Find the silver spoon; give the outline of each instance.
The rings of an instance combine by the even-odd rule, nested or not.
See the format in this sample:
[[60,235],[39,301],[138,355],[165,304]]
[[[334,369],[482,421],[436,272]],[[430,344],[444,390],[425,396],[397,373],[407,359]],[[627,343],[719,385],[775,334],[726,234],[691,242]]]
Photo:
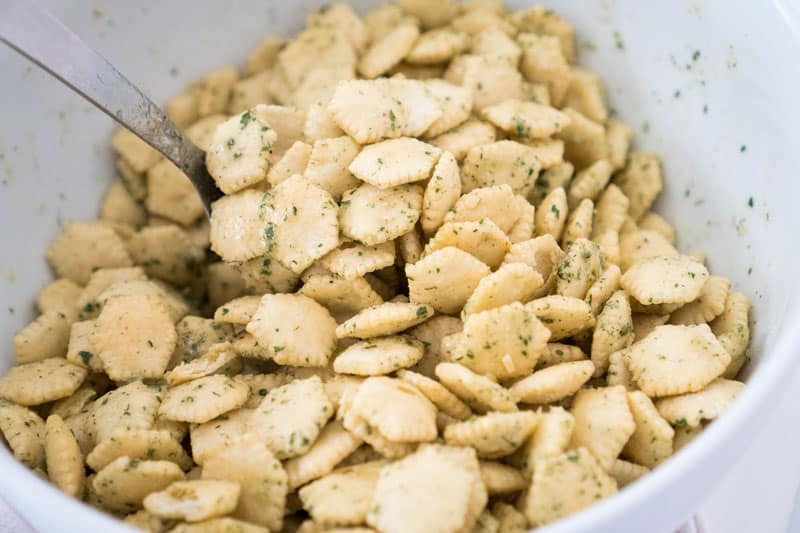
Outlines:
[[190,180],[200,196],[207,215],[210,215],[210,204],[222,195],[205,167],[205,152],[188,140],[158,106],[148,98],[103,57],[45,9],[31,0],[1,0],[0,40],[40,66],[131,131],[182,170]]

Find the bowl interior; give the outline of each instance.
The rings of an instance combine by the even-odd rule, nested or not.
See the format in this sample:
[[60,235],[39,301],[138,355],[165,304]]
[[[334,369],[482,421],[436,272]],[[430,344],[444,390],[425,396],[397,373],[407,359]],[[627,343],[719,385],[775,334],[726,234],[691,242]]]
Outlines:
[[[681,251],[705,251],[712,273],[726,276],[753,301],[754,335],[746,377],[770,361],[772,349],[790,329],[785,317],[800,305],[794,276],[795,234],[800,228],[800,180],[792,179],[800,166],[800,150],[793,150],[799,107],[800,67],[786,60],[800,51],[796,14],[786,1],[763,2],[639,2],[635,0],[543,0],[575,25],[580,62],[604,78],[613,112],[635,129],[635,148],[661,154],[667,182],[656,209],[677,227]],[[103,190],[114,176],[109,138],[114,126],[111,120],[9,49],[0,46],[0,70],[3,74],[0,137],[0,335],[3,345],[0,370],[12,363],[11,337],[33,317],[36,292],[52,277],[42,255],[64,221],[94,219]],[[306,11],[323,1],[162,2],[157,4],[108,0],[101,5],[87,1],[65,3],[49,0],[44,3],[160,103],[208,70],[231,63],[240,64],[246,52],[267,34],[292,35],[303,26]],[[362,11],[378,1],[349,2]],[[525,8],[529,2],[511,0],[508,5]]]

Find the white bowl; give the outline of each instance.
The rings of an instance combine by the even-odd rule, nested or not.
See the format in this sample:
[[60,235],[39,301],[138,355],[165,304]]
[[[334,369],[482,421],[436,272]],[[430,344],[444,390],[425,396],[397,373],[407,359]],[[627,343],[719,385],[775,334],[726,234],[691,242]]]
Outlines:
[[[639,0],[543,0],[576,25],[581,62],[600,74],[606,83],[611,107],[637,131],[636,147],[662,155],[667,180],[657,209],[678,228],[681,249],[706,251],[712,272],[728,276],[754,303],[753,361],[744,371],[749,386],[728,413],[665,465],[619,495],[544,530],[549,533],[579,531],[670,532],[693,513],[721,476],[741,456],[783,387],[800,350],[800,284],[796,282],[797,237],[800,232],[800,143],[798,139],[800,80],[800,7],[790,7],[789,0],[643,2]],[[0,250],[0,337],[3,341],[2,370],[12,364],[11,336],[32,318],[35,294],[51,276],[42,254],[63,221],[94,218],[102,192],[114,175],[109,138],[114,126],[110,120],[13,52],[0,46]],[[307,9],[322,1],[128,2],[121,0],[61,2],[50,0],[44,3],[160,103],[181,89],[184,84],[215,67],[240,60],[266,34],[291,35],[302,27]],[[0,452],[0,492],[38,531],[124,531],[124,526],[67,497],[23,467],[3,448]],[[360,9],[380,2],[352,1]],[[525,7],[529,2],[509,1],[512,6]]]

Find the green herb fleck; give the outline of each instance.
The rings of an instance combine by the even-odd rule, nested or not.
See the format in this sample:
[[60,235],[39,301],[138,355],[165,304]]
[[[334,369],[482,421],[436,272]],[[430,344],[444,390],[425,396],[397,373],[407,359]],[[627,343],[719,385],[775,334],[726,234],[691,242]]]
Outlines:
[[274,249],[275,245],[274,227],[272,223],[269,223],[265,229],[264,234],[265,239],[267,246],[268,251],[272,251]]
[[613,36],[615,43],[616,48],[620,50],[624,50],[625,49],[625,45],[620,33],[616,30],[613,34]]
[[567,454],[567,459],[572,462],[578,462],[579,460],[579,456],[577,452],[576,451],[572,451]]
[[249,110],[243,114],[242,115],[240,119],[240,123],[241,129],[242,129],[246,128],[249,123],[253,120],[253,116]]
[[514,116],[512,120],[513,120],[516,135],[519,137],[523,137],[526,138],[530,136],[531,130],[530,126],[527,125],[524,120],[519,117]]
[[83,351],[79,351],[79,355],[84,364],[88,366],[91,359],[93,355],[91,352],[82,350]]
[[262,265],[261,274],[267,276],[271,276],[272,272],[270,268],[271,263],[271,259],[267,258],[263,260]]

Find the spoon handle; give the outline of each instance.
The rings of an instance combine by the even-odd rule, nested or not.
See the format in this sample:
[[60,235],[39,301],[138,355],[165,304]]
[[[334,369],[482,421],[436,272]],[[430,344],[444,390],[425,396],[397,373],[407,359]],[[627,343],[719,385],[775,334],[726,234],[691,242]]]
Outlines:
[[204,152],[184,136],[162,110],[147,97],[102,56],[45,9],[32,0],[3,0],[0,21],[0,41],[4,42],[57,78],[135,134],[181,169],[194,184],[208,213],[210,203],[220,194],[205,169]]

